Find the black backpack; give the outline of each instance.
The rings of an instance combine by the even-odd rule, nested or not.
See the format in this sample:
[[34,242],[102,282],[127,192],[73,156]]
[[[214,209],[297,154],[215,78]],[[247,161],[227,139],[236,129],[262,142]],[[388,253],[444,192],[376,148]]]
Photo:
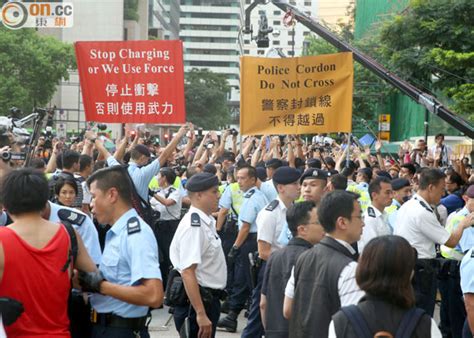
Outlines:
[[[358,338],[390,337],[394,337],[391,333],[385,332],[376,332],[375,334],[371,332],[361,310],[355,305],[344,307],[340,309],[348,319],[355,333]],[[394,338],[408,338],[412,336],[412,334],[421,318],[425,314],[424,310],[417,308],[412,308],[405,313],[398,328]]]

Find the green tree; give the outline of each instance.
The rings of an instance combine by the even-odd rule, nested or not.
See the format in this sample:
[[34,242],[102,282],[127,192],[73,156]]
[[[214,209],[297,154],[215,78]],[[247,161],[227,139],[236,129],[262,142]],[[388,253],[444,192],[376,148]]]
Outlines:
[[0,55],[0,114],[7,114],[9,109],[13,106],[20,108],[26,113],[30,112],[34,106],[44,106],[50,101],[61,78],[68,79],[68,70],[75,67],[74,51],[72,45],[63,43],[52,37],[41,36],[34,30],[30,29],[10,30],[6,28],[0,27],[0,44],[2,51]]
[[187,120],[200,127],[207,129],[212,129],[217,130],[227,125],[230,121],[230,112],[227,103],[227,96],[230,91],[225,75],[214,73],[206,69],[198,69],[194,68],[185,74],[185,93]]
[[124,0],[124,20],[130,20],[137,21],[138,23],[139,17],[138,10],[139,0]]
[[[360,125],[360,118],[370,121],[377,121],[377,117],[382,105],[384,97],[392,90],[388,84],[370,71],[358,63],[354,61],[354,83],[353,106],[353,126]],[[338,52],[337,48],[332,45],[321,38],[314,36],[310,36],[307,40],[309,44],[306,50],[306,55],[316,55],[336,53]],[[380,54],[376,48],[377,42],[374,37],[357,41],[347,41],[354,45],[360,50],[369,55]],[[351,30],[343,25],[341,32],[346,38],[352,38]]]
[[381,32],[381,45],[384,55],[389,58],[390,65],[397,73],[417,87],[445,96],[444,101],[456,112],[474,122],[474,24],[472,17],[474,10],[474,2],[470,0],[411,0],[407,9],[386,23]]

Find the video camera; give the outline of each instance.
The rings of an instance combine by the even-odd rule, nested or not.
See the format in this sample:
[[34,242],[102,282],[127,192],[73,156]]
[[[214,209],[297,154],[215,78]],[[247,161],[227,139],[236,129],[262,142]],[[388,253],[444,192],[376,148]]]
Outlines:
[[24,152],[17,152],[5,151],[1,153],[0,152],[0,157],[3,161],[7,162],[11,160],[26,160],[26,153]]

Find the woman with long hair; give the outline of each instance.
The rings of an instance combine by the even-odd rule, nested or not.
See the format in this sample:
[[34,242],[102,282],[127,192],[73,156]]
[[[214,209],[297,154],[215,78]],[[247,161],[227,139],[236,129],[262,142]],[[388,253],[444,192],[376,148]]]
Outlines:
[[405,239],[399,236],[388,235],[374,238],[367,244],[359,260],[356,272],[356,280],[361,290],[365,291],[366,295],[362,298],[357,306],[344,307],[334,315],[329,330],[329,337],[348,338],[381,337],[395,337],[399,329],[408,329],[410,323],[413,328],[412,332],[405,331],[404,338],[414,338],[441,337],[441,333],[430,316],[419,309],[415,309],[415,295],[411,282],[416,260],[416,252]]

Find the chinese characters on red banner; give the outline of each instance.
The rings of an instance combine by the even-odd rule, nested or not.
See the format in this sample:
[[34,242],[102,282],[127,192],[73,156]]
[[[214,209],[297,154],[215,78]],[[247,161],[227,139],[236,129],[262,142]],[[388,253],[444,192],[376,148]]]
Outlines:
[[76,42],[76,53],[86,116],[87,121],[115,123],[185,123],[184,86],[184,80],[182,60],[182,45],[180,41],[125,41],[121,42]]

